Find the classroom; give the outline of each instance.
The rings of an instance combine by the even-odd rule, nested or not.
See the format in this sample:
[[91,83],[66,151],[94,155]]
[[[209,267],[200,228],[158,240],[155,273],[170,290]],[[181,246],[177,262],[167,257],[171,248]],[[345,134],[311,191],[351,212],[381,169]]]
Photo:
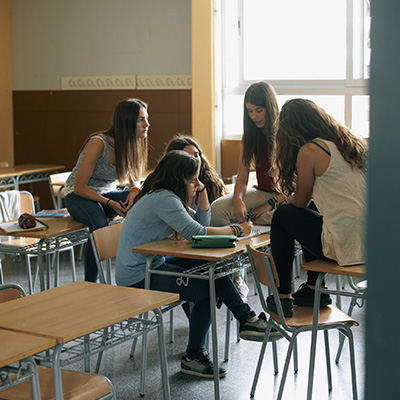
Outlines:
[[[391,211],[389,205],[398,203],[400,189],[390,181],[400,169],[398,126],[400,115],[396,107],[400,93],[398,43],[400,8],[397,1],[340,0],[343,8],[355,18],[357,7],[370,6],[370,62],[351,83],[338,84],[332,81],[317,87],[315,82],[327,78],[304,75],[293,86],[270,68],[271,77],[256,75],[244,78],[240,65],[239,83],[230,84],[224,68],[232,61],[230,43],[222,40],[223,35],[231,36],[226,18],[232,8],[242,18],[246,18],[246,7],[254,13],[254,29],[265,21],[259,12],[267,1],[229,0],[114,0],[55,1],[51,0],[1,0],[0,5],[0,44],[2,51],[0,70],[0,161],[10,165],[45,164],[64,167],[64,171],[72,171],[82,145],[88,135],[110,126],[115,106],[124,98],[138,98],[148,103],[149,123],[149,169],[154,169],[162,156],[167,143],[177,133],[188,133],[200,144],[203,152],[228,185],[238,169],[238,154],[242,132],[242,104],[246,86],[261,79],[270,82],[277,92],[280,108],[288,98],[309,96],[347,125],[353,125],[369,143],[368,165],[367,230],[365,241],[368,281],[368,303],[356,313],[362,315],[360,356],[356,349],[359,399],[396,398],[399,391],[397,357],[400,351],[396,330],[397,313],[392,312],[399,277],[396,232],[400,222],[400,213]],[[232,328],[228,376],[220,381],[220,398],[249,398],[260,346],[251,342],[235,342]],[[105,365],[111,366],[113,376],[121,375],[116,388],[120,399],[139,398],[140,360],[119,362],[126,356],[118,348],[114,362],[105,356]],[[213,383],[183,377],[169,364],[171,399],[216,398]],[[145,399],[162,398],[160,360],[152,353],[157,353],[157,339],[152,334],[149,338],[149,359]],[[168,360],[172,365],[179,364],[187,330],[187,320],[182,310],[176,310],[175,343],[166,343]],[[331,394],[324,385],[320,397],[315,381],[313,398],[351,399],[350,372],[347,359],[339,363],[348,376],[342,383],[337,371]],[[290,61],[281,33],[289,31],[289,42],[296,39],[289,26],[296,14],[295,9],[287,9],[288,15],[268,51],[282,52],[273,56]],[[273,376],[272,357],[266,355],[265,383],[254,398],[276,398],[280,375]],[[307,371],[294,382],[289,368],[288,389],[283,398],[305,398],[307,387]],[[55,208],[47,181],[33,184],[42,209]],[[217,310],[219,345],[223,349],[226,321],[225,308]],[[61,254],[61,283],[70,282],[69,255]],[[325,53],[318,46],[328,44],[313,37],[317,59],[323,59]],[[261,36],[248,40],[259,51],[268,40]],[[5,278],[21,276],[10,271],[9,254],[4,263]],[[321,370],[321,378],[326,386],[325,366],[317,359],[316,371]],[[78,281],[83,276],[82,261],[76,258]],[[342,99],[331,108],[323,96]],[[253,358],[246,361],[244,372],[240,368],[244,351]],[[260,309],[260,303],[256,296],[251,296],[251,306]],[[333,12],[335,2],[327,1],[325,12]],[[131,392],[126,389],[133,372],[135,376]],[[302,55],[296,52],[294,63],[299,68]],[[315,31],[325,24],[315,21]],[[99,374],[108,375],[103,364]],[[22,184],[22,189],[30,190],[29,184]],[[39,281],[45,286],[45,278],[39,276]],[[327,17],[326,24],[336,25]],[[165,314],[165,331],[169,324]],[[119,369],[130,368],[129,374]]]

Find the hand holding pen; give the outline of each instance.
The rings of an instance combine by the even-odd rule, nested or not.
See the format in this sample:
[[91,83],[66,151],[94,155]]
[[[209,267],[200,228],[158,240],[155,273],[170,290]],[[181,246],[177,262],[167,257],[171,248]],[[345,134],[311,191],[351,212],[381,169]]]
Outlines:
[[245,218],[247,222],[248,221],[249,221],[251,217],[251,214],[253,210],[253,207],[251,207],[249,212],[248,213]]

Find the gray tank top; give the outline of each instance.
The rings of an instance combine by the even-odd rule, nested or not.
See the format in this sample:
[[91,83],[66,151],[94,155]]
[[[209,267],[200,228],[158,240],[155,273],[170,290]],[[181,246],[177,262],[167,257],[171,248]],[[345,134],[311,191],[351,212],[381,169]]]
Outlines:
[[[92,136],[89,140],[97,138],[102,140],[105,146],[103,154],[97,162],[92,175],[89,180],[88,185],[95,192],[100,194],[109,192],[116,189],[116,184],[117,178],[115,165],[111,165],[108,160],[108,156],[110,149],[110,147],[105,135],[101,133]],[[66,196],[74,191],[74,184],[76,176],[85,154],[83,149],[79,156],[77,163],[73,169],[66,183],[65,192]]]

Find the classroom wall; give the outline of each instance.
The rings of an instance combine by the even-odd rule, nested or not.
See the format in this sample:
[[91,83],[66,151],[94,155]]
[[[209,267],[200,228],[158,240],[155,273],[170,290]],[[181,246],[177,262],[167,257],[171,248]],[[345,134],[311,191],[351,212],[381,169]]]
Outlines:
[[1,0],[0,5],[0,89],[0,162],[8,162],[11,166],[14,162],[13,141],[12,95],[12,88],[11,84],[12,74],[11,47],[11,34],[10,11],[10,0]]
[[[13,61],[13,106],[15,163],[63,163],[69,171],[76,162],[78,152],[84,140],[90,133],[109,128],[113,111],[118,102],[127,97],[137,97],[149,103],[150,124],[149,139],[150,144],[149,159],[150,168],[154,166],[161,155],[166,142],[177,132],[192,132],[191,107],[191,3],[186,0],[148,0],[144,2],[136,0],[68,0],[36,0],[32,2],[13,0],[11,4],[11,18]],[[73,85],[65,90],[66,77],[82,77],[82,82],[88,82],[91,76],[93,82],[116,82],[115,76],[128,77],[133,86],[121,89],[115,85],[107,90],[100,87],[77,87]],[[50,206],[49,190],[45,185],[35,184],[35,191],[41,196],[41,207]]]

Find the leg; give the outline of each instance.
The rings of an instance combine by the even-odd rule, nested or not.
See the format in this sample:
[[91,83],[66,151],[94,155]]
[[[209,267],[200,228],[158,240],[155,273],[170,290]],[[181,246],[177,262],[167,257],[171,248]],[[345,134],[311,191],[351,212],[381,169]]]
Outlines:
[[[321,214],[309,208],[299,208],[289,204],[284,204],[277,209],[274,215],[271,226],[271,249],[277,268],[280,281],[280,286],[278,290],[280,294],[290,294],[292,291],[292,271],[294,255],[294,241],[297,240],[302,246],[305,258],[308,261],[319,258],[325,258],[322,249],[321,238],[323,218]],[[309,274],[308,283],[314,286],[316,278],[315,274]]]
[[[229,194],[214,201],[211,206],[212,210],[211,215],[211,226],[224,226],[230,224],[231,220],[234,220],[233,194]],[[255,208],[264,204],[272,197],[276,194],[274,193],[266,192],[253,188],[248,188],[243,200],[248,210],[252,207]],[[256,220],[254,224],[261,225],[269,225],[271,222],[273,211],[265,213]]]
[[[81,197],[72,192],[65,199],[67,208],[72,217],[88,226],[90,232],[108,225],[108,218],[116,217],[117,215],[111,207],[102,205],[101,203],[95,202]],[[85,280],[94,282],[97,281],[98,273],[90,241],[88,241],[85,250]],[[114,191],[102,195],[118,202],[119,200],[125,201],[129,191]]]

